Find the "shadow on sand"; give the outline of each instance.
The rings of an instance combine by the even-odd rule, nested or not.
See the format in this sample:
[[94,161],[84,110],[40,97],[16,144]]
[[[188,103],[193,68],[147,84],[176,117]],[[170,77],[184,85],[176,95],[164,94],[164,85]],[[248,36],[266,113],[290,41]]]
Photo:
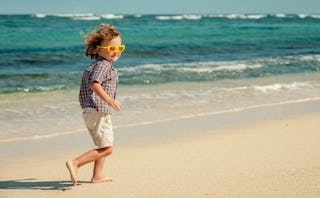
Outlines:
[[[73,186],[73,184],[69,181],[38,181],[35,179],[19,179],[21,180],[16,180],[0,181],[0,189],[19,189],[38,190],[62,190],[60,191],[70,190]],[[85,183],[89,183],[91,182],[82,181],[78,181],[78,185],[80,185]]]

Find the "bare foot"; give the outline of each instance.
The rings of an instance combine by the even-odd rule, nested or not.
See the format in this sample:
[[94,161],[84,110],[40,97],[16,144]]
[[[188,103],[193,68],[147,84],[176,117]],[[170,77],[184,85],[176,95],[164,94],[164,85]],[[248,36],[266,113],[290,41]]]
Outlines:
[[74,164],[72,160],[70,160],[66,162],[66,165],[69,171],[71,180],[75,187],[77,184],[77,168]]
[[91,179],[91,183],[95,183],[110,182],[114,180],[110,177],[103,177],[99,179],[95,179],[93,178]]

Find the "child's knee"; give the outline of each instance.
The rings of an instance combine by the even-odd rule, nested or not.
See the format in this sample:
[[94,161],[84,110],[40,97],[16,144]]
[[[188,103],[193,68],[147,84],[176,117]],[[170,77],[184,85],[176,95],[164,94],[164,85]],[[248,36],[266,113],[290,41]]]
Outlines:
[[106,147],[99,149],[103,156],[107,156],[112,154],[113,150],[112,146],[108,147]]
[[108,155],[111,155],[113,151],[113,147],[111,146],[112,147],[108,147],[107,151]]

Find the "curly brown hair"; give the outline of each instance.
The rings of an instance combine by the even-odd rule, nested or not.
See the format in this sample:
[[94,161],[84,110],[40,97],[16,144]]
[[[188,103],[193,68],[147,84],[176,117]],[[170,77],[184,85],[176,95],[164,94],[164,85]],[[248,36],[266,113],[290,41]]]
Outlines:
[[84,54],[92,59],[94,59],[98,58],[99,55],[98,54],[96,51],[97,47],[98,46],[105,40],[111,40],[116,37],[121,36],[120,32],[112,25],[104,23],[101,23],[97,25],[96,29],[86,35],[85,36],[85,43],[84,41],[85,47]]

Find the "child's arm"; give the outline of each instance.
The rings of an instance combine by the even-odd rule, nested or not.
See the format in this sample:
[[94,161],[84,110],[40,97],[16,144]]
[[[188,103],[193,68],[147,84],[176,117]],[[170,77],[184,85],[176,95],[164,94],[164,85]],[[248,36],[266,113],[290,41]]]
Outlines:
[[107,94],[99,83],[95,82],[94,81],[91,85],[91,89],[104,101],[109,105],[116,111],[120,111],[121,105],[119,101],[114,99]]

